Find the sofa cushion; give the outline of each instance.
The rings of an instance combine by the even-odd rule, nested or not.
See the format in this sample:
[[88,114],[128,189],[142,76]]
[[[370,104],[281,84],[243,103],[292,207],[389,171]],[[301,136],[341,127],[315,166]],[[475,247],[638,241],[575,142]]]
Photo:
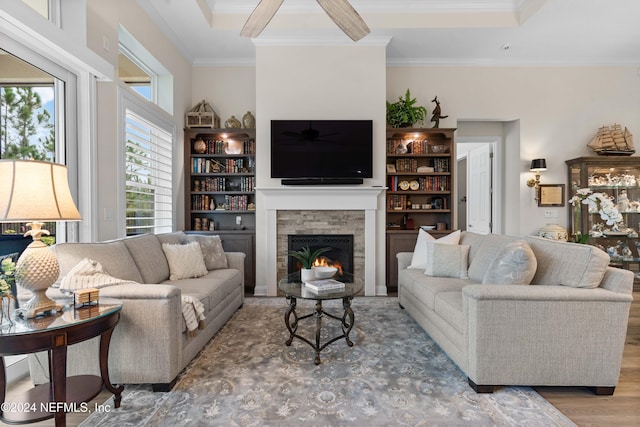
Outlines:
[[52,246],[57,255],[60,268],[60,277],[63,277],[84,258],[89,258],[100,262],[103,266],[105,271],[110,275],[117,278],[136,282],[143,282],[143,279],[136,265],[123,241],[111,241],[113,242],[95,243],[60,243]]
[[164,251],[170,269],[169,279],[173,281],[181,279],[199,277],[206,275],[208,271],[204,262],[202,251],[198,242],[194,242],[181,245],[168,244],[166,243],[162,244],[162,250]]
[[442,277],[449,277],[465,279],[468,278],[468,255],[470,247],[467,245],[459,245],[445,244],[434,242],[427,242],[427,261],[425,271],[426,275]]
[[436,240],[436,239],[424,230],[420,229],[418,235],[412,257],[411,265],[407,268],[425,270],[427,266],[427,242],[432,241],[436,241],[440,243],[457,245],[459,241],[461,233],[460,230],[455,231]]
[[456,291],[446,291],[440,292],[436,295],[434,303],[434,311],[459,333],[464,333],[463,301],[461,289]]
[[175,232],[158,234],[156,235],[160,241],[160,243],[179,244],[184,243],[184,239],[188,236],[182,231],[177,231]]
[[472,260],[470,262],[468,271],[470,279],[471,279],[477,283],[482,283],[484,277],[490,265],[492,265],[494,261],[505,246],[517,240],[521,240],[521,238],[511,236],[494,234],[488,234],[483,236],[479,243],[472,250],[474,255]]
[[215,235],[186,235],[184,242],[197,242],[200,244],[207,270],[213,270],[225,268],[228,268],[228,262],[219,236]]
[[236,290],[242,281],[242,275],[237,269],[220,269],[219,270],[209,271],[206,275],[196,278],[183,279],[175,281],[168,280],[162,283],[166,284],[170,284],[180,289],[183,295],[189,295],[198,299],[202,302],[205,307],[205,315],[215,308],[217,304],[224,300],[224,298]]
[[471,264],[474,258],[480,247],[482,241],[486,235],[473,232],[463,231],[461,233],[459,244],[470,245],[469,258],[469,264]]
[[510,243],[501,250],[497,257],[489,267],[484,276],[482,284],[494,284],[529,285],[534,277],[537,267],[537,263],[535,255],[529,245],[523,240],[520,240]]
[[402,292],[404,288],[425,306],[431,310],[434,310],[436,296],[441,292],[461,291],[466,286],[474,283],[468,279],[448,278],[427,276],[417,270],[408,270],[406,269],[399,272],[399,283],[403,283],[398,292]]
[[169,277],[169,267],[158,236],[151,234],[145,234],[124,239],[123,240],[142,276],[144,283],[151,284],[158,284],[165,280]]
[[609,255],[594,246],[574,243],[555,241],[538,237],[526,237],[525,239],[532,249],[537,259],[538,267],[531,284],[536,285],[561,285],[582,288],[594,288],[599,287],[610,260]]

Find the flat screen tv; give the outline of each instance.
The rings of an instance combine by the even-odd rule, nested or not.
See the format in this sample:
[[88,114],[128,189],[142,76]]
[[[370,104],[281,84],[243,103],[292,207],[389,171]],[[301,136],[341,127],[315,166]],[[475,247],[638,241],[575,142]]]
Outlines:
[[373,151],[372,120],[271,120],[271,178],[283,178],[282,184],[361,184],[364,178],[371,178],[373,166]]

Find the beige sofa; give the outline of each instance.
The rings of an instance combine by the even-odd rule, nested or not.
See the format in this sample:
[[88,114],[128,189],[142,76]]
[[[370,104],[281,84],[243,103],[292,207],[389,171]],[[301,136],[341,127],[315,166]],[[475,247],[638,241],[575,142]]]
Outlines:
[[[412,253],[397,254],[399,275],[398,284],[399,302],[450,357],[468,377],[469,384],[478,392],[493,392],[495,386],[507,385],[554,386],[590,386],[598,394],[613,394],[618,381],[633,291],[633,275],[630,271],[608,267],[609,256],[595,247],[531,237],[520,238],[501,235],[484,235],[462,232],[459,244],[468,247],[468,278],[426,276],[423,270],[406,268],[412,263]],[[523,239],[532,250],[538,265],[530,285],[523,285],[483,283],[491,266],[495,268],[498,258],[504,256],[504,247]]]
[[[169,266],[162,248],[162,243],[184,243],[188,236],[181,232],[161,235],[149,234],[102,243],[77,243],[59,244],[54,247],[60,264],[62,278],[85,257],[99,261],[110,275],[138,283],[105,287],[100,289],[100,296],[118,298],[123,304],[121,320],[114,330],[110,346],[109,359],[110,380],[115,384],[153,384],[154,391],[168,391],[173,385],[177,376],[194,357],[244,302],[244,253],[225,253],[229,267],[214,270],[201,277],[171,281]],[[68,352],[67,375],[90,374],[99,375],[98,352],[99,342],[96,338],[70,347]],[[182,313],[182,294],[194,296],[203,303],[205,311],[204,329],[189,334]],[[46,352],[31,356],[29,362],[32,379],[36,384],[48,381],[47,357]],[[61,297],[59,290],[51,289],[47,293],[51,298]],[[189,240],[198,239],[189,235]]]

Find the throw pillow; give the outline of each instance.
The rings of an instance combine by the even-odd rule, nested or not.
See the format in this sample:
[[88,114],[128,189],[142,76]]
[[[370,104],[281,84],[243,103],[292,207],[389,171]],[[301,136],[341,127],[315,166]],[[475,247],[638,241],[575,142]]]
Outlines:
[[184,245],[163,243],[162,248],[168,261],[170,272],[169,280],[175,280],[189,278],[200,277],[207,274],[208,271],[204,262],[202,251],[198,242],[192,242]]
[[80,262],[73,267],[63,278],[60,284],[60,289],[70,291],[89,288],[94,288],[98,289],[110,286],[129,283],[138,283],[117,278],[109,275],[105,270],[101,263],[92,259],[87,258],[83,258]]
[[534,252],[525,240],[519,240],[509,244],[502,249],[495,260],[490,265],[483,278],[482,284],[501,284],[524,285],[529,285],[533,279],[537,268],[537,261]]
[[189,235],[183,240],[186,242],[197,242],[200,244],[207,270],[212,270],[228,268],[228,262],[219,236],[217,235],[210,236],[206,235]]
[[427,242],[434,241],[447,244],[458,245],[462,231],[458,230],[453,232],[436,240],[436,239],[424,230],[420,229],[414,250],[411,262],[409,269],[418,269],[425,270],[427,265]]
[[439,277],[446,277],[468,279],[468,257],[470,245],[460,245],[444,244],[436,242],[427,242],[427,263],[425,273],[427,275]]

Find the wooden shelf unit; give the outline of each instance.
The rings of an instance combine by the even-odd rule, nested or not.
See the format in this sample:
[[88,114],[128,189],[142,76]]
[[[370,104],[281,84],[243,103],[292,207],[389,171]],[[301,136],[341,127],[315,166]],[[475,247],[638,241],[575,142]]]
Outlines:
[[[224,250],[244,252],[247,256],[245,260],[245,292],[252,294],[255,286],[255,148],[255,129],[226,129],[186,128],[185,133],[184,161],[185,175],[185,219],[184,230],[190,233],[213,234],[220,236]],[[196,150],[194,145],[199,139],[205,142],[206,150]]]
[[[388,128],[386,134],[387,149],[386,156],[387,173],[386,178],[386,219],[387,229],[386,248],[387,256],[386,277],[387,289],[391,292],[397,292],[397,263],[396,256],[398,252],[413,251],[420,226],[435,226],[439,223],[445,224],[445,229],[429,231],[436,239],[452,231],[455,206],[453,196],[456,158],[455,153],[454,128]],[[434,168],[427,171],[423,171],[423,168]]]

